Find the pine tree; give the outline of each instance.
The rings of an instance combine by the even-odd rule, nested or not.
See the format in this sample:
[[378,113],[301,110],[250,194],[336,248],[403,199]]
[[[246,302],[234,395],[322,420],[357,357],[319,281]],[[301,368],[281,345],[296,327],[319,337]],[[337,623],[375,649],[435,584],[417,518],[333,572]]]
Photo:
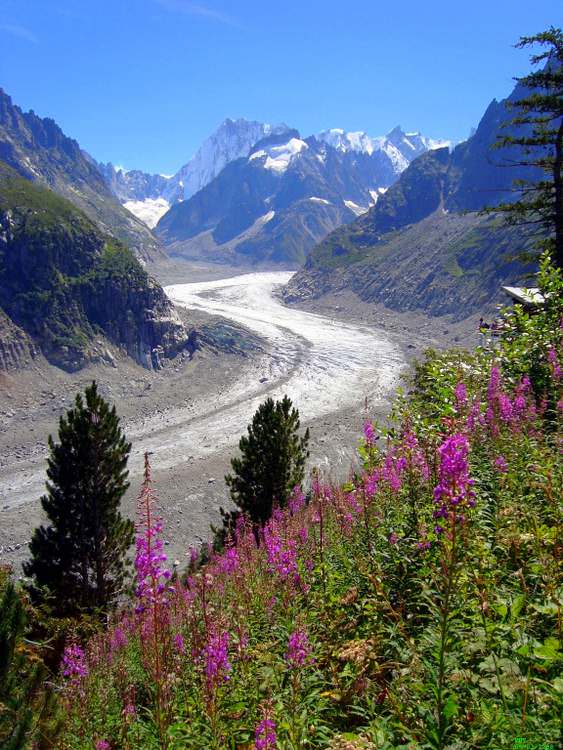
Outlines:
[[543,68],[515,80],[530,91],[529,95],[512,102],[511,107],[518,111],[517,116],[505,125],[511,129],[511,133],[500,137],[496,145],[500,148],[519,147],[523,159],[513,163],[517,166],[537,167],[545,173],[545,178],[538,181],[519,180],[514,183],[520,194],[519,200],[494,207],[491,211],[504,213],[511,224],[524,224],[538,227],[548,239],[540,243],[542,249],[549,251],[553,261],[559,268],[563,268],[563,34],[560,28],[552,27],[546,31],[530,37],[522,37],[515,47],[520,48],[538,45],[545,48],[543,52],[531,56],[531,65],[536,66],[543,63]]
[[23,640],[27,621],[24,602],[11,580],[2,583],[3,591],[0,595],[0,750],[21,750],[28,747],[41,748],[51,747],[60,727],[60,721],[55,694],[45,683],[47,672],[42,662],[35,656],[26,651]]
[[270,518],[274,506],[284,507],[295,486],[303,481],[305,463],[308,457],[309,429],[301,438],[299,434],[300,423],[298,410],[292,407],[292,401],[286,395],[283,400],[274,402],[270,397],[258,408],[248,428],[248,435],[240,438],[239,446],[242,456],[233,458],[231,462],[233,473],[225,477],[232,499],[241,511],[247,514],[256,525],[262,525]]
[[59,422],[59,444],[49,437],[49,446],[47,494],[42,497],[41,503],[51,525],[35,529],[30,546],[32,557],[24,566],[24,573],[33,579],[32,590],[35,595],[46,595],[56,614],[104,613],[113,605],[123,586],[126,569],[126,554],[133,541],[134,527],[132,522],[123,518],[119,509],[121,499],[128,487],[126,466],[131,447],[123,435],[116,412],[99,394],[95,382],[85,390],[84,398],[79,393],[74,406]]

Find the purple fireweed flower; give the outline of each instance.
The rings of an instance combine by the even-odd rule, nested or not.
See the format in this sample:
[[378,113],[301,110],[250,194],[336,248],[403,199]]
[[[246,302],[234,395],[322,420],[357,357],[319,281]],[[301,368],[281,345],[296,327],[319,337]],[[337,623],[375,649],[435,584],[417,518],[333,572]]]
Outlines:
[[503,393],[499,393],[497,399],[499,414],[502,421],[506,423],[510,423],[513,415],[513,408],[512,403],[510,399],[507,395]]
[[377,437],[373,425],[370,421],[366,421],[364,425],[364,435],[366,442],[367,446],[370,447],[374,445],[377,439]]
[[78,682],[83,678],[87,676],[89,672],[85,652],[78,644],[74,643],[68,645],[65,649],[63,654],[62,661],[63,670],[62,674],[72,682]]
[[[376,493],[381,478],[381,474],[377,469],[365,477],[364,482],[365,493],[364,494],[367,500],[372,500]],[[349,503],[355,512],[360,512],[361,508],[355,499],[353,495],[349,495],[348,498]],[[356,502],[357,509],[353,507]]]
[[419,445],[416,435],[410,429],[403,435],[401,446],[401,451],[406,461],[405,467],[413,471],[418,471],[424,481],[428,480],[430,474],[425,455]]
[[302,491],[300,485],[296,485],[288,501],[288,508],[291,515],[294,515],[298,512],[304,507],[305,503],[305,496]]
[[481,412],[481,404],[479,400],[475,399],[473,402],[468,414],[466,422],[469,431],[474,431],[477,425],[482,425],[486,422],[484,416]]
[[454,394],[456,401],[456,405],[459,411],[467,404],[467,391],[466,387],[464,383],[460,381],[457,384],[454,390]]
[[110,643],[110,652],[113,653],[120,650],[126,646],[128,642],[128,639],[126,634],[122,627],[116,627],[111,636]]
[[129,702],[124,706],[123,713],[124,716],[130,718],[134,718],[136,715],[136,709],[135,705]]
[[270,701],[261,707],[261,720],[255,728],[255,750],[276,750],[276,724],[272,718],[272,707]]
[[110,744],[106,740],[102,739],[96,741],[95,745],[95,749],[98,750],[110,750]]
[[451,511],[456,512],[461,507],[473,507],[474,503],[473,480],[470,479],[468,462],[469,444],[466,436],[458,433],[448,437],[438,449],[440,460],[439,483],[434,490],[434,501],[439,507],[434,513],[435,518],[447,518]]
[[397,534],[394,532],[393,532],[389,535],[388,540],[391,545],[393,545],[397,544],[399,538]]
[[156,499],[153,488],[148,454],[145,454],[145,468],[143,485],[138,500],[138,514],[140,518],[136,541],[136,554],[134,564],[137,584],[136,593],[138,604],[135,611],[139,614],[149,607],[153,607],[167,602],[167,595],[171,589],[168,582],[172,574],[163,564],[168,558],[163,552],[162,525],[160,519],[153,517],[153,511]]
[[228,658],[229,633],[225,631],[218,633],[211,633],[207,643],[203,650],[205,675],[207,687],[210,692],[229,680],[229,674],[232,668]]
[[183,636],[181,633],[176,633],[173,638],[174,645],[179,654],[185,654],[185,644]]
[[390,488],[395,493],[399,491],[402,485],[402,474],[406,467],[407,463],[405,457],[397,457],[392,450],[391,452],[386,455],[381,471],[381,475],[384,481],[386,481]]
[[306,631],[302,628],[297,628],[289,637],[287,651],[285,655],[285,659],[290,668],[298,668],[311,663],[311,648]]
[[230,574],[236,571],[239,565],[239,561],[237,549],[236,547],[230,547],[217,559],[217,566],[220,572],[227,574]]
[[357,514],[361,513],[362,509],[354,493],[350,493],[346,495],[346,499],[347,505],[353,513]]
[[556,350],[551,347],[548,351],[547,356],[550,367],[553,377],[556,382],[560,381],[563,375],[563,369],[558,361]]
[[136,596],[139,601],[136,611],[143,612],[147,607],[166,603],[170,587],[167,583],[171,576],[171,572],[162,564],[167,561],[167,557],[163,550],[163,542],[160,536],[162,529],[162,524],[158,521],[154,526],[148,527],[137,537],[136,546],[135,568],[137,583]]
[[273,530],[274,524],[268,523],[264,530],[264,541],[268,557],[268,563],[271,572],[277,572],[282,578],[286,578],[291,575],[295,576],[298,572],[297,555],[297,546],[295,540],[290,539],[284,541],[281,536],[277,532]]
[[491,372],[487,392],[487,397],[489,402],[493,401],[498,391],[500,384],[501,380],[501,376],[500,369],[496,366],[491,367]]
[[499,456],[495,458],[494,465],[498,473],[507,473],[508,469],[508,463],[503,455],[499,455]]

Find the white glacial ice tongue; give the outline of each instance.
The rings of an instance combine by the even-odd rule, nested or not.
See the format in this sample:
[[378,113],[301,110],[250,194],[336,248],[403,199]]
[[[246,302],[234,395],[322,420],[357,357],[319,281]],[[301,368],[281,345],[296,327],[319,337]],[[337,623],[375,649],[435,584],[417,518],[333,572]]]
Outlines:
[[170,204],[163,198],[147,199],[143,201],[127,201],[122,205],[147,225],[151,229],[155,227],[159,220],[170,208]]

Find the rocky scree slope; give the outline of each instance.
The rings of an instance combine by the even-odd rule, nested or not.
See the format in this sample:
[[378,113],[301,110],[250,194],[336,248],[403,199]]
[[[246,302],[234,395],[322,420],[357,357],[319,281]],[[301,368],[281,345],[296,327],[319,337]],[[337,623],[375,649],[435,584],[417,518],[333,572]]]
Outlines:
[[102,340],[107,339],[146,368],[160,367],[161,358],[174,356],[188,345],[188,334],[162,289],[144,270],[131,251],[118,241],[103,234],[91,220],[71,203],[49,190],[21,177],[9,166],[0,161],[0,370],[24,366],[40,351],[51,363],[68,370],[76,370],[95,358],[114,361]]
[[505,168],[519,156],[513,148],[498,150],[492,148],[504,123],[515,116],[508,104],[525,94],[518,86],[508,99],[490,104],[473,136],[450,152],[446,148],[429,151],[415,159],[396,182],[365,215],[332,233],[312,251],[303,269],[291,279],[283,294],[287,303],[349,289],[366,302],[382,302],[396,311],[422,310],[435,315],[450,314],[459,320],[486,309],[499,300],[500,286],[524,279],[533,269],[515,259],[520,253],[531,249],[535,238],[521,229],[507,227],[499,217],[478,213],[484,206],[493,206],[513,198],[512,182],[516,179],[541,179],[541,172],[529,167]]
[[149,259],[162,256],[162,250],[156,239],[147,226],[120,204],[110,190],[95,163],[80,148],[77,142],[67,137],[52,119],[39,117],[32,111],[24,113],[1,88],[0,91],[0,159],[15,169],[21,176],[47,187],[69,200],[88,215],[104,233],[110,234],[127,243],[140,258]]
[[366,211],[396,179],[407,158],[402,156],[394,163],[389,153],[400,153],[389,141],[385,141],[387,150],[364,134],[345,134],[341,131],[328,131],[320,136],[303,139],[295,129],[269,135],[254,145],[249,154],[228,164],[217,177],[188,200],[172,207],[159,222],[155,231],[172,255],[235,262],[270,262],[296,266],[304,261],[312,247],[331,231]]

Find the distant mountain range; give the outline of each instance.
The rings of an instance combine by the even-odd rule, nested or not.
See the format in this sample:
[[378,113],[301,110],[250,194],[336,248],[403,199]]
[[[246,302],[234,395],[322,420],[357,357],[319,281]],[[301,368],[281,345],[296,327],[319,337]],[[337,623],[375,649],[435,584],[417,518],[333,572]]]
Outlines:
[[508,99],[490,104],[473,135],[450,152],[445,148],[430,151],[421,155],[410,164],[397,181],[368,212],[349,224],[336,229],[314,248],[302,269],[291,280],[283,295],[288,302],[347,290],[355,292],[361,300],[383,303],[396,310],[422,310],[435,314],[452,314],[459,319],[486,309],[499,300],[500,285],[519,281],[532,266],[524,266],[515,258],[520,252],[529,250],[535,238],[520,228],[509,228],[497,217],[480,213],[481,209],[514,199],[513,181],[517,179],[540,180],[543,172],[529,167],[511,166],[522,161],[522,152],[514,148],[492,149],[500,133],[510,134],[514,127],[502,128],[516,114],[510,104],[526,94],[517,86]]
[[428,139],[418,133],[404,133],[398,126],[386,136],[373,138],[362,132],[348,133],[336,128],[302,140],[298,132],[283,125],[274,126],[240,119],[225,121],[203,145],[192,159],[173,176],[149,175],[136,171],[127,172],[111,165],[99,165],[109,186],[124,205],[152,226],[171,254],[187,258],[205,258],[211,260],[257,262],[266,261],[294,265],[302,263],[310,249],[330,231],[366,211],[418,154],[449,143]]

